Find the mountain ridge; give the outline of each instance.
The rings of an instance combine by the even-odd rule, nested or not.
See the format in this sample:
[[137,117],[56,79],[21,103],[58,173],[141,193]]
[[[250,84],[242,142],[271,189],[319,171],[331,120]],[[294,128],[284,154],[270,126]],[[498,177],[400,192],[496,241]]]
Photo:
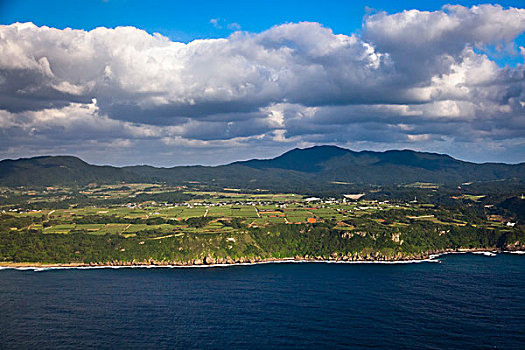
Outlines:
[[83,185],[90,183],[139,182],[149,181],[179,184],[191,181],[227,186],[251,188],[291,188],[337,182],[346,182],[360,184],[399,184],[415,182],[456,183],[471,181],[492,181],[506,179],[515,179],[525,182],[525,163],[514,164],[496,163],[477,163],[462,161],[445,154],[407,150],[390,150],[381,152],[369,151],[354,151],[336,146],[325,145],[306,148],[295,148],[276,157],[267,159],[253,159],[215,166],[177,166],[166,168],[143,165],[117,167],[106,165],[92,165],[74,156],[40,156],[31,158],[9,159],[0,161],[0,184],[12,186]]

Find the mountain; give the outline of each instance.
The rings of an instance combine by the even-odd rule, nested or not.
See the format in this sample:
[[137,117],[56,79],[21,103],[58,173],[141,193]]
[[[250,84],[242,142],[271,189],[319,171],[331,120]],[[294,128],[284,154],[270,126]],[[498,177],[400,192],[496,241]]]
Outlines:
[[272,159],[261,160],[255,159],[247,161],[233,163],[230,165],[241,165],[257,169],[268,169],[272,168],[290,170],[309,173],[314,172],[319,172],[323,170],[323,163],[331,159],[350,154],[358,154],[352,151],[335,146],[316,146],[311,148],[301,149],[297,148],[287,152],[282,155]]
[[211,185],[248,188],[259,188],[294,191],[307,188],[316,189],[337,186],[333,183],[374,184],[382,185],[403,184],[417,182],[430,182],[444,184],[460,184],[464,182],[481,181],[514,180],[525,181],[525,163],[513,165],[498,163],[479,164],[457,160],[447,155],[406,150],[396,150],[381,152],[364,151],[358,152],[334,146],[317,146],[309,148],[292,150],[272,159],[256,159],[217,166],[180,166],[169,168],[158,168],[150,166],[131,166],[122,168],[90,165],[75,157],[42,157],[14,160],[5,160],[0,162],[0,185],[14,185],[37,186],[59,184],[76,184],[142,181],[166,182],[172,184],[182,184],[191,181]]
[[110,166],[99,166],[91,165],[78,158],[71,156],[42,156],[31,158],[23,158],[15,160],[6,160],[0,161],[0,184],[7,186],[39,186],[62,185],[86,185],[90,183],[114,183],[122,181],[141,181],[140,177],[123,169]]
[[357,152],[334,146],[318,146],[310,148],[292,150],[276,158],[267,160],[252,160],[244,162],[233,163],[257,169],[282,169],[314,174],[318,180],[373,184],[398,184],[416,182],[429,182],[453,184],[472,181],[490,181],[506,179],[525,180],[525,164],[510,165],[499,163],[491,163],[479,164],[457,160],[447,155],[406,150],[394,150],[382,152],[363,151]]

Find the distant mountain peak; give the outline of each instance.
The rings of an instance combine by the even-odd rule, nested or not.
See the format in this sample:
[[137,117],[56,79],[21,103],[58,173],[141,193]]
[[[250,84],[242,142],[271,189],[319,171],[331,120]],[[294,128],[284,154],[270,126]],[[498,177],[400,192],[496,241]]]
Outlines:
[[323,163],[333,158],[343,156],[349,153],[353,153],[354,152],[337,146],[329,145],[323,145],[321,146],[315,146],[307,148],[294,148],[273,159],[254,159],[246,161],[232,163],[259,169],[270,168],[284,169],[309,173],[321,171]]

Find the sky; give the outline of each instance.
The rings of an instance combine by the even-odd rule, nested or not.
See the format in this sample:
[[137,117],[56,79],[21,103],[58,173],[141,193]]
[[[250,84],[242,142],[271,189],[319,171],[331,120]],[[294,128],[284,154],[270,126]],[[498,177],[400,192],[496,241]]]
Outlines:
[[523,0],[494,3],[426,1],[199,1],[134,1],[128,0],[58,1],[0,0],[0,159],[50,155],[75,155],[93,164],[170,166],[195,164],[216,165],[244,159],[273,157],[293,148],[329,144],[357,150],[409,149],[447,154],[469,162],[525,162],[525,8]]

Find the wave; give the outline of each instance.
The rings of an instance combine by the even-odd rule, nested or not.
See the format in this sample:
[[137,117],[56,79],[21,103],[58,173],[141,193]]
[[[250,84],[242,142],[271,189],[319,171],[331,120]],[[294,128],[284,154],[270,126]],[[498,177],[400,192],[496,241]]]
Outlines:
[[516,254],[520,255],[524,255],[525,253],[525,251],[502,251],[505,253]]
[[468,252],[464,251],[453,251],[449,252],[443,252],[429,255],[429,259],[434,260],[442,256],[450,254],[465,254]]
[[334,261],[330,260],[314,261],[295,261],[297,262],[320,263],[324,263],[347,264],[401,264],[424,263],[428,262],[433,263],[438,263],[441,261],[429,258],[416,260],[417,259],[411,260],[388,261]]
[[485,251],[475,251],[473,252],[472,253],[472,254],[488,256],[489,257],[495,257],[497,254],[493,252]]
[[469,253],[478,255],[482,255],[490,257],[495,257],[500,252],[498,251],[452,251],[448,252],[445,252],[433,254],[429,255],[429,259],[436,259],[442,256],[450,254],[465,254]]
[[431,260],[435,260],[441,256],[446,254],[448,253],[439,253],[437,254],[433,254],[429,255],[429,259]]

